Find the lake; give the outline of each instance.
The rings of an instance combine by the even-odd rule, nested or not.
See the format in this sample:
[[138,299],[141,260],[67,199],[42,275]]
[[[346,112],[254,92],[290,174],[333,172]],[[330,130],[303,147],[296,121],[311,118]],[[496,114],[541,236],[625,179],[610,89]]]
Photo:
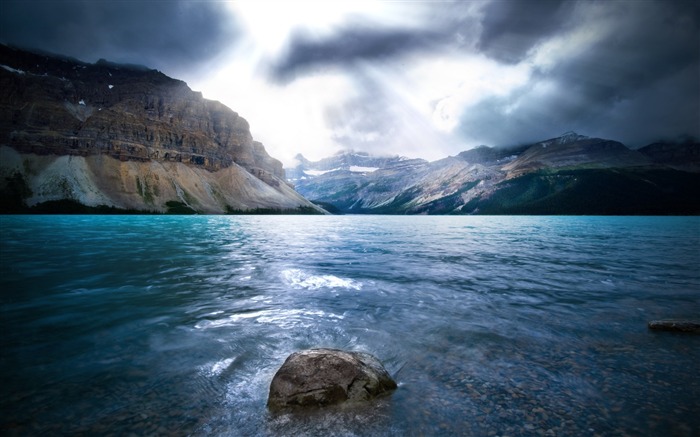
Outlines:
[[[647,321],[664,318],[700,318],[700,217],[279,216],[0,216],[0,348],[0,435],[25,435],[414,436],[692,436],[700,433],[700,335],[648,331]],[[290,352],[315,346],[369,352],[379,358],[400,385],[394,393],[367,407],[337,408],[300,414],[270,414],[265,406],[271,378]]]

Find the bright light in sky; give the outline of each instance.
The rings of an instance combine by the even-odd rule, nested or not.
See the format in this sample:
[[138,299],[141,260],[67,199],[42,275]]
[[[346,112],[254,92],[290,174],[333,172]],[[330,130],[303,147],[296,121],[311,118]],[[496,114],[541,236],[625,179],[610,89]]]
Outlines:
[[[254,138],[263,142],[269,153],[287,165],[292,165],[296,154],[302,152],[310,159],[320,159],[347,146],[334,141],[334,137],[342,136],[343,132],[334,132],[326,123],[326,113],[356,97],[358,84],[353,75],[336,69],[305,76],[284,84],[271,83],[264,76],[265,65],[283,54],[292,37],[299,33],[319,38],[330,37],[344,24],[377,23],[389,28],[419,28],[420,22],[412,10],[399,10],[401,5],[394,2],[369,1],[256,1],[251,0],[226,3],[235,18],[243,24],[245,35],[242,42],[230,50],[228,55],[220,59],[221,64],[212,66],[214,71],[204,76],[187,80],[191,87],[202,91],[205,97],[223,102],[249,121]],[[391,87],[393,83],[403,82],[401,94],[412,100],[408,94],[417,84],[398,77],[385,77],[383,86]],[[355,132],[354,134],[366,140],[378,139],[376,132]],[[421,102],[423,112],[429,117],[428,102]],[[436,97],[426,93],[425,98],[432,99]]]
[[[344,27],[368,24],[390,30],[403,29],[420,31],[425,24],[420,19],[427,4],[417,3],[407,10],[401,2],[363,1],[309,1],[239,1],[227,3],[228,8],[243,27],[243,41],[231,49],[209,75],[187,80],[192,87],[202,91],[207,98],[222,101],[249,121],[254,137],[263,142],[268,152],[290,166],[294,163],[293,156],[302,151],[309,159],[319,159],[349,146],[348,142],[355,140],[357,148],[382,144],[383,153],[405,154],[413,152],[430,159],[443,157],[456,140],[445,137],[457,126],[462,109],[493,93],[502,93],[524,82],[522,69],[505,67],[500,72],[498,63],[474,56],[454,60],[450,53],[407,58],[408,66],[389,63],[376,69],[366,62],[351,71],[331,68],[283,83],[271,83],[263,74],[267,64],[284,55],[292,38],[301,34],[314,38],[329,38]],[[368,81],[394,102],[394,110],[375,116],[393,118],[383,122],[391,127],[384,132],[374,129],[363,130],[346,124],[328,125],[328,114],[336,111],[353,118],[341,109],[352,102],[368,98],[364,89]],[[429,141],[430,145],[410,143],[420,140]]]
[[457,127],[463,111],[489,97],[506,95],[527,82],[531,70],[528,65],[522,64],[511,66],[499,64],[482,56],[472,55],[458,57],[447,54],[440,56],[424,57],[414,62],[414,67],[407,72],[408,84],[405,96],[407,101],[411,99],[417,104],[423,105],[426,110],[425,115],[430,118],[437,129],[449,133]]
[[256,68],[244,60],[234,56],[226,64],[209,76],[203,82],[190,85],[195,89],[201,90],[206,98],[219,100],[237,112],[249,122],[253,136],[257,140],[262,142],[270,155],[281,160],[287,165],[292,165],[295,154],[303,152],[318,159],[337,149],[331,140],[332,132],[324,123],[324,108],[352,92],[352,84],[348,78],[340,74],[327,74],[303,77],[285,85],[270,83],[259,75]]

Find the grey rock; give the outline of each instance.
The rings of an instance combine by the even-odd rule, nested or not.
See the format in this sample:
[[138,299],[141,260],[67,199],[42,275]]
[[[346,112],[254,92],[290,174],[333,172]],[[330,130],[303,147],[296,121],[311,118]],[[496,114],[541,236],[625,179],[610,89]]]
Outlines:
[[363,403],[380,396],[388,394],[398,386],[377,358],[369,354],[360,352],[351,352],[334,349],[319,348],[296,352],[289,356],[274,376],[270,386],[268,407],[273,410],[304,407],[320,407],[330,405]]
[[669,319],[667,320],[660,320],[650,321],[648,324],[648,328],[654,330],[672,331],[681,332],[700,332],[700,321],[680,320]]

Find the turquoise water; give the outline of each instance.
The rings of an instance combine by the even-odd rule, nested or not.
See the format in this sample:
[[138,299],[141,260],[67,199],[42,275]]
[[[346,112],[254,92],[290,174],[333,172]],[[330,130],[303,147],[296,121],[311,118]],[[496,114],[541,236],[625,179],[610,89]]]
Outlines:
[[[0,284],[0,435],[212,435],[216,436],[339,435],[422,435],[691,436],[700,434],[700,335],[648,332],[646,322],[658,318],[700,318],[700,217],[427,217],[359,216],[0,216],[1,235]],[[369,352],[381,359],[400,385],[394,394],[366,408],[340,408],[303,414],[270,415],[265,406],[270,379],[289,353],[300,349],[324,346]]]

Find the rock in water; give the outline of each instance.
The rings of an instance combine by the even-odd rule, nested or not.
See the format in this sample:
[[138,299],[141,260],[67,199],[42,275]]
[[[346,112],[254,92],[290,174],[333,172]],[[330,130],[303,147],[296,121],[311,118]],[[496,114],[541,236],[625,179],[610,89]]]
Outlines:
[[660,320],[650,321],[648,324],[648,328],[654,330],[672,331],[681,332],[700,332],[700,321],[680,320],[674,320],[671,319],[667,320]]
[[395,390],[397,385],[378,359],[370,354],[358,352],[350,352],[334,349],[319,348],[296,352],[290,355],[274,376],[270,386],[268,407],[272,409],[280,409],[288,407],[315,407],[345,403],[362,403]]

